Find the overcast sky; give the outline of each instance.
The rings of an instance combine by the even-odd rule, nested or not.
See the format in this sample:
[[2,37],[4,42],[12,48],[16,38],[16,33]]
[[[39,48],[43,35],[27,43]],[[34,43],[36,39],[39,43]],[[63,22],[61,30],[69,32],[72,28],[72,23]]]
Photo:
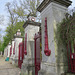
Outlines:
[[[0,15],[4,15],[5,20],[3,25],[1,26],[0,24],[0,29],[1,27],[2,31],[4,31],[6,27],[8,22],[8,17],[7,19],[8,15],[7,17],[8,14],[5,7],[6,2],[12,2],[14,0],[0,0]],[[71,6],[69,8],[71,9],[75,7],[75,0],[70,0],[73,2]]]

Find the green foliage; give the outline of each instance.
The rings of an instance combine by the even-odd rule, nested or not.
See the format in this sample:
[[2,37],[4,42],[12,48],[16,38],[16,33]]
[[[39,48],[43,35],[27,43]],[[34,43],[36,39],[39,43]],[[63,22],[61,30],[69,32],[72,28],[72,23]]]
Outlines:
[[0,51],[2,51],[2,43],[0,39]]
[[4,16],[2,15],[0,15],[0,26],[2,24],[4,20]]
[[18,29],[20,29],[23,37],[24,33],[24,28],[23,27],[24,21],[22,22],[17,22],[16,25],[15,24],[13,31],[14,29],[14,35]]
[[7,46],[9,42],[12,42],[10,41],[14,38],[14,34],[18,31],[16,30],[20,29],[23,37],[24,33],[24,29],[23,26],[24,22],[17,22],[16,25],[15,24],[12,29],[12,26],[13,25],[8,26],[6,30],[6,34],[3,38],[4,42],[3,40],[2,49],[1,48],[2,52],[6,46]]
[[[8,26],[5,31],[6,33],[4,37],[3,38],[4,42],[3,40],[3,43],[1,47],[3,51],[4,49],[8,44],[10,40],[11,43],[11,41],[14,37],[14,35],[18,29],[20,29],[23,37],[24,33],[24,29],[23,26],[24,22],[27,18],[27,17],[30,12],[34,14],[38,13],[37,12],[37,10],[36,10],[39,4],[40,4],[40,0],[19,0],[17,3],[17,0],[14,1],[10,3],[11,2],[6,3],[6,7],[9,14],[9,22]],[[19,4],[18,5],[18,3],[19,3]]]
[[34,13],[34,14],[37,13],[37,8],[39,5],[41,0],[21,0],[19,1],[20,5],[20,7],[21,7],[25,10],[23,11]]
[[66,18],[64,19],[63,20],[61,23],[57,24],[57,30],[56,34],[59,34],[57,35],[58,39],[57,38],[58,42],[63,43],[65,46],[69,41],[73,42],[71,41],[75,40],[75,14],[74,12],[72,16],[68,14],[66,14]]
[[37,8],[39,5],[41,0],[19,0],[17,3],[17,0],[14,1],[10,3],[11,2],[6,3],[6,6],[9,13],[10,14],[9,19],[10,17],[10,21],[13,25],[16,21],[25,21],[27,17],[28,14],[31,13],[37,14]]
[[4,51],[4,49],[8,44],[10,40],[9,39],[7,36],[5,36],[3,37],[4,41],[2,44],[1,49],[1,51]]

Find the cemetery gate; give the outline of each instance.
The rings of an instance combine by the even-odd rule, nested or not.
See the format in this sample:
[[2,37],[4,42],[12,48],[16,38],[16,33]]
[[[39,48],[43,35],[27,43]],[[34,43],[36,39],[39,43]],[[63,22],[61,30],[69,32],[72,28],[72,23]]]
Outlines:
[[21,42],[19,45],[19,53],[18,62],[18,66],[21,70],[21,66],[23,62],[24,54],[24,42]]
[[35,43],[34,41],[35,45],[35,50],[34,54],[35,56],[34,55],[35,61],[35,75],[38,75],[38,72],[40,69],[41,58],[40,55],[41,57],[40,45],[40,33],[38,31],[37,35],[36,33],[34,37]]
[[67,50],[68,62],[68,71],[74,73],[75,73],[75,40],[71,41],[69,41],[67,45]]

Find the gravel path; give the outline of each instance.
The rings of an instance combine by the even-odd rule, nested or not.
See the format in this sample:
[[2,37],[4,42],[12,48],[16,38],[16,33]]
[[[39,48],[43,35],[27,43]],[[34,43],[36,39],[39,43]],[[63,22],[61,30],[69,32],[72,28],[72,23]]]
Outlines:
[[9,63],[11,62],[5,61],[6,60],[2,57],[0,57],[0,75],[20,75],[20,69],[11,64]]

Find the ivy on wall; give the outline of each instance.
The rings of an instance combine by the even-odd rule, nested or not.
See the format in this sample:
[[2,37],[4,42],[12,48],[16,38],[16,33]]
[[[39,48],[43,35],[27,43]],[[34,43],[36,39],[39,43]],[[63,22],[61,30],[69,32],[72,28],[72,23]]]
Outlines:
[[[56,59],[57,64],[59,65],[61,62],[63,62],[63,70],[64,70],[64,72],[67,72],[68,71],[68,59],[67,59],[67,45],[69,41],[72,42],[72,45],[71,46],[73,46],[73,48],[72,48],[72,53],[74,53],[74,44],[75,44],[75,12],[74,11],[72,15],[69,14],[68,13],[65,15],[65,18],[62,20],[63,21],[57,24],[56,26],[56,29],[54,31],[55,32],[55,38],[54,39],[56,43],[56,46],[57,46],[56,51],[57,53],[56,54],[57,54],[57,59]],[[57,67],[60,68],[60,66]],[[74,44],[73,44],[74,43]],[[70,52],[70,51],[69,52]]]
[[74,11],[72,15],[71,15],[67,13],[66,16],[65,20],[64,18],[63,21],[61,23],[57,24],[57,30],[56,33],[59,34],[55,36],[59,38],[57,40],[61,43],[62,41],[63,45],[66,45],[70,40],[72,42],[73,41],[75,45],[75,13]]

